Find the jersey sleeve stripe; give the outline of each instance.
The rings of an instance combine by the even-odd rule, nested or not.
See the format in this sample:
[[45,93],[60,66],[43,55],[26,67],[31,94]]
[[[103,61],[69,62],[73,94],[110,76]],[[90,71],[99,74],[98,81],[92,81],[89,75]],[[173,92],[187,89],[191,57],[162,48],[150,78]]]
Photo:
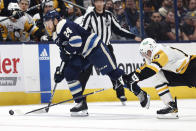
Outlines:
[[162,67],[158,62],[152,62],[152,63],[157,65],[158,66],[160,67],[158,68],[162,68]]
[[85,58],[89,53],[90,55],[90,53],[94,47],[96,47],[100,39],[97,35],[93,33],[94,34],[90,35],[86,42],[85,46],[83,50],[82,54]]
[[151,69],[157,73],[159,72],[160,68],[155,64],[151,63],[152,64],[148,65],[145,66]]
[[80,36],[74,36],[70,38],[69,42],[72,47],[80,47],[82,44],[82,40]]

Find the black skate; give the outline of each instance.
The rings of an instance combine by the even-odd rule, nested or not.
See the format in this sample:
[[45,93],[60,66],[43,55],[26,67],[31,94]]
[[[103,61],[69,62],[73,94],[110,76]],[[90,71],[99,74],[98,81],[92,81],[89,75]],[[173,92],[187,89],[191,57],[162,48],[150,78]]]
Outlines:
[[113,88],[114,90],[115,88],[117,97],[121,102],[124,107],[126,104],[127,98],[125,96],[124,86],[122,85],[120,81],[116,81],[116,83]]
[[127,98],[124,96],[122,96],[119,98],[123,106],[127,105],[126,104]]
[[73,108],[70,109],[71,115],[71,116],[76,117],[81,117],[88,116],[88,107],[86,101],[81,101],[81,102],[76,104]]
[[168,107],[165,108],[157,111],[157,118],[162,119],[178,119],[179,118],[178,115],[178,111],[176,98],[175,97],[175,101],[176,102],[172,101],[168,103]]
[[139,94],[136,96],[139,98],[141,106],[144,108],[147,108],[148,109],[150,105],[150,97],[145,91],[141,90]]

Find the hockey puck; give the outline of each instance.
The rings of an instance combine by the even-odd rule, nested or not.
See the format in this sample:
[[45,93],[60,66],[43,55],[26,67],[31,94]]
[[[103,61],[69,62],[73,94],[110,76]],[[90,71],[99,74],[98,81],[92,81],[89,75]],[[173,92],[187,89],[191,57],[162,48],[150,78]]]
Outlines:
[[13,110],[9,110],[9,113],[10,115],[14,115],[14,111]]

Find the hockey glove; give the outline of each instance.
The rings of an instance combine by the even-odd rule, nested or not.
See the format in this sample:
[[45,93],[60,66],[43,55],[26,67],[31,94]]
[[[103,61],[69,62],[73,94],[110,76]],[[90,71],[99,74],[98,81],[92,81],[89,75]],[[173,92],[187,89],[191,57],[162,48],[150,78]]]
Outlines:
[[56,68],[56,71],[54,75],[54,81],[57,83],[61,82],[64,78],[64,76],[62,72],[60,72],[60,67],[58,65]]
[[13,11],[13,13],[12,14],[15,19],[18,19],[22,17],[23,15],[24,17],[24,12],[22,11]]
[[127,88],[137,96],[141,90],[137,83],[139,82],[138,72],[137,74],[137,72],[133,72],[127,75],[123,75],[122,77],[124,82],[127,86]]
[[52,41],[52,37],[50,36],[44,35],[39,39],[44,42]]

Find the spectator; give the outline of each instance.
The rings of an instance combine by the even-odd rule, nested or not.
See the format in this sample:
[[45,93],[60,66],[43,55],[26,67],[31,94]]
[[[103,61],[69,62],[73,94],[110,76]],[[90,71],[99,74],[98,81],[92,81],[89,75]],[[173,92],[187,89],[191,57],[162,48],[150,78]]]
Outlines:
[[187,13],[184,19],[185,19],[185,22],[182,26],[183,40],[196,40],[196,11],[192,12]]
[[173,11],[169,10],[166,16],[165,20],[164,20],[159,24],[161,24],[160,33],[161,33],[160,36],[162,37],[159,39],[163,41],[168,40],[176,40],[175,29],[175,20]]
[[154,8],[153,4],[151,0],[144,0],[143,5],[144,9],[143,7],[144,11],[144,21],[145,25],[149,25],[150,21],[150,17],[152,14],[153,11],[154,13]]
[[124,8],[123,10],[121,0],[113,0],[113,6],[114,4],[113,12],[115,16],[116,16],[119,21],[121,21],[122,18],[121,18],[124,11]]
[[[130,30],[130,32],[134,34],[138,37],[142,36],[141,35],[140,26],[140,20],[138,16],[136,23],[136,26],[132,27]],[[146,33],[144,31],[144,38],[146,38]]]
[[91,0],[83,0],[83,4],[85,8],[89,8],[87,7],[92,6],[92,4]]
[[178,12],[178,16],[179,16],[181,22],[181,18],[185,16],[187,12],[187,10],[184,6],[183,8],[183,0],[178,0],[177,3]]
[[173,6],[173,1],[171,0],[163,0],[162,5],[163,6],[159,9],[159,13],[165,18],[167,16],[168,10],[171,10]]
[[159,12],[153,12],[151,17],[149,18],[151,18],[151,22],[150,23],[146,28],[146,32],[147,36],[152,38],[156,40],[156,41],[162,38],[159,37],[161,37],[160,30],[161,26],[160,23],[162,19],[162,18]]
[[113,1],[111,0],[107,0],[105,4],[105,9],[113,13],[114,5],[113,6]]
[[126,18],[127,26],[128,24],[129,29],[132,27],[136,26],[136,22],[138,17],[139,17],[139,14],[136,8],[136,5],[135,0],[125,0],[125,9],[124,14]]
[[163,0],[151,0],[151,2],[153,5],[155,9],[155,11],[158,11],[159,8],[161,8],[161,3],[162,5]]
[[188,11],[192,11],[196,10],[196,0],[190,0],[189,3],[188,7]]
[[[114,16],[116,16],[117,19],[119,24],[124,28],[130,30],[127,26],[127,28],[123,27],[126,25],[125,21],[126,23],[125,19],[126,20],[124,13],[124,8],[123,10],[121,0],[113,0],[113,6],[114,4],[113,8],[114,6],[113,10]],[[122,37],[112,32],[112,40],[126,40],[126,38],[124,37]]]

